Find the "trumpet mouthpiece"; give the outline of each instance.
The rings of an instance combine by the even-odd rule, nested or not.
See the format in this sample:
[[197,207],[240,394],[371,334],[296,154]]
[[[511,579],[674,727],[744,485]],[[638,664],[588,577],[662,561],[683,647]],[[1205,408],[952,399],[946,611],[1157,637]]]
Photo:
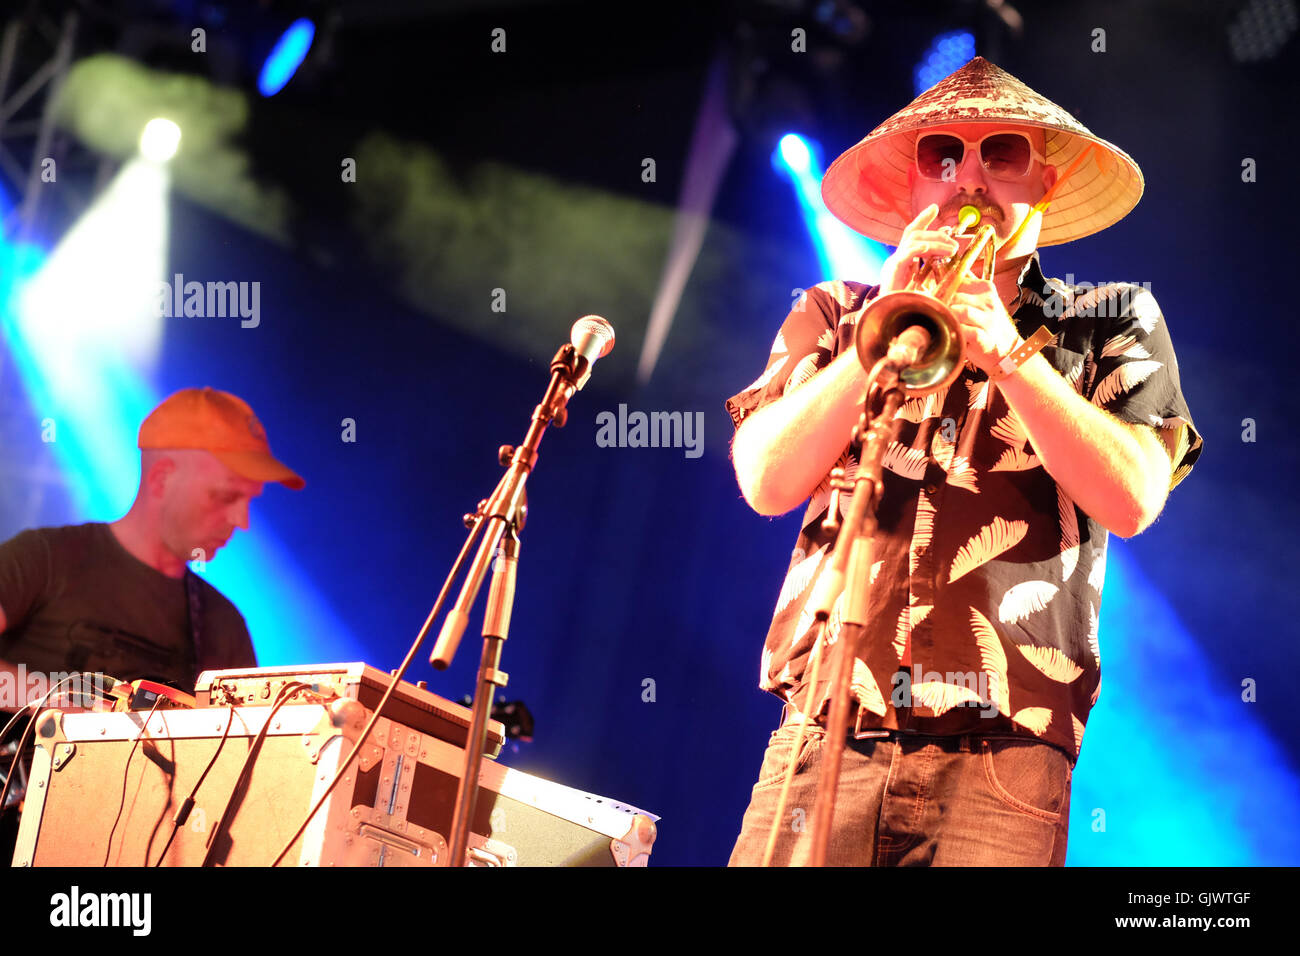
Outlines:
[[963,230],[972,229],[979,225],[982,217],[978,208],[968,204],[960,207],[958,218],[959,228]]

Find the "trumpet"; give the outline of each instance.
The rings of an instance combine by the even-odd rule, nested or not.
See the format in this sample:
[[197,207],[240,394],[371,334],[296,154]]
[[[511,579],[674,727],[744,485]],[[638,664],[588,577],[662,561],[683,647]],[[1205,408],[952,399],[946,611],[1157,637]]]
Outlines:
[[[995,233],[991,223],[980,226],[981,214],[975,206],[965,205],[959,211],[958,233],[945,229],[955,239],[972,239],[965,250],[948,258],[923,265],[905,289],[879,296],[864,311],[855,330],[855,347],[860,361],[869,374],[886,355],[896,338],[911,327],[920,326],[928,340],[915,360],[899,370],[899,384],[908,397],[924,396],[948,386],[956,379],[965,360],[964,334],[948,305],[978,256],[984,254],[983,277],[991,277],[995,252],[992,241]],[[968,230],[979,229],[972,235]]]

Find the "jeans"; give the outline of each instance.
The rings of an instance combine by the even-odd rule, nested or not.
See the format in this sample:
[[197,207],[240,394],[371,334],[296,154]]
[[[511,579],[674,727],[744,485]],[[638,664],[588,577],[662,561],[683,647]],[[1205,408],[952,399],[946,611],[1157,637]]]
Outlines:
[[[904,735],[896,738],[847,739],[826,861],[831,865],[894,866],[1062,866],[1066,855],[1072,761],[1055,747],[1022,737]],[[810,862],[816,793],[824,749],[825,729],[811,724],[800,753],[775,846],[773,865],[805,865]],[[773,731],[729,866],[760,866],[799,722],[792,721]]]

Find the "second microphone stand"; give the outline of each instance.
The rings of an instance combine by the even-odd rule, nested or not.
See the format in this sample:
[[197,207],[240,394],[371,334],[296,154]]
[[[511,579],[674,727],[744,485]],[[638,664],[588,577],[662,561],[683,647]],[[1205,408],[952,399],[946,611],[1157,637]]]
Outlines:
[[541,403],[535,407],[526,437],[518,447],[502,446],[498,458],[507,468],[491,497],[480,503],[476,512],[465,517],[472,538],[480,529],[484,532],[455,606],[449,611],[429,662],[440,671],[449,667],[469,620],[469,613],[488,569],[497,555],[483,629],[484,640],[471,713],[471,722],[453,816],[449,859],[454,866],[467,865],[468,842],[478,790],[478,779],[496,687],[505,687],[509,676],[499,668],[502,648],[507,635],[514,596],[519,547],[518,531],[522,530],[527,512],[525,484],[537,460],[540,441],[550,423],[562,428],[567,418],[567,402],[579,386],[588,361],[569,343],[559,349],[551,364],[552,377]]

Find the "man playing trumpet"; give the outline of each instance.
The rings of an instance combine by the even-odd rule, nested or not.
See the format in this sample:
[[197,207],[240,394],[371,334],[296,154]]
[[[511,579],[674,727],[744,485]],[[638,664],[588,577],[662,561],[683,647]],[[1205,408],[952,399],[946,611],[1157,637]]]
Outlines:
[[[833,163],[822,185],[831,212],[869,238],[897,245],[874,287],[841,280],[815,285],[785,319],[760,379],[726,402],[737,428],[732,453],[741,492],[759,514],[779,515],[809,501],[762,655],[760,686],[788,702],[771,740],[730,862],[754,865],[769,857],[778,864],[806,862],[830,690],[830,664],[810,680],[818,633],[809,599],[829,563],[834,534],[821,526],[831,504],[830,471],[838,465],[852,478],[858,465],[848,443],[869,383],[854,346],[857,321],[873,298],[908,288],[919,267],[954,256],[959,212],[970,206],[993,228],[997,255],[991,278],[964,277],[949,306],[964,339],[966,364],[949,387],[903,403],[885,456],[865,631],[852,670],[852,702],[827,863],[868,865],[1061,865],[1065,856],[1072,771],[1100,688],[1099,616],[1108,532],[1130,538],[1149,527],[1203,445],[1181,392],[1170,332],[1152,295],[1135,285],[1111,284],[1085,293],[1043,276],[1036,247],[1075,240],[1114,224],[1136,205],[1144,184],[1134,160],[1010,75],[978,56],[893,116]],[[828,659],[840,627],[837,603],[828,627]],[[778,799],[790,763],[795,773],[778,819]],[[793,754],[805,712],[812,724]]]

